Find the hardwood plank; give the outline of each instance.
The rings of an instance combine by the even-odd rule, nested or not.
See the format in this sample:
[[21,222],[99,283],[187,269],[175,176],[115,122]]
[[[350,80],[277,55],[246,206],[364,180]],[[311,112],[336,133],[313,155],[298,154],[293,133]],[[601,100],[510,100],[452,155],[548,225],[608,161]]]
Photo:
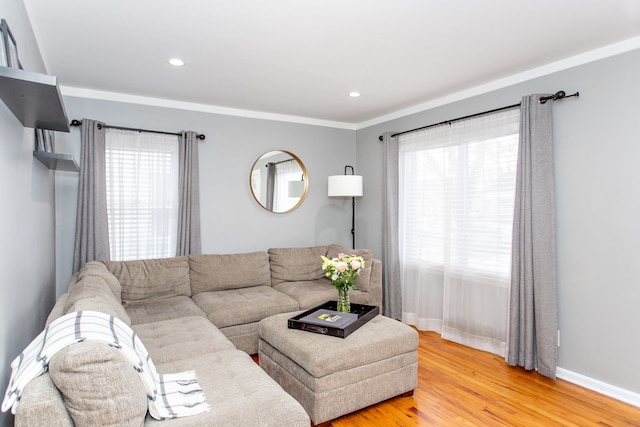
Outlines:
[[430,332],[419,332],[420,336],[418,377],[419,385],[412,396],[395,398],[334,420],[327,425],[335,427],[438,426],[584,426],[612,427],[640,426],[640,409],[560,379],[554,381],[536,373],[508,366],[504,360],[497,356],[444,340],[438,334]]

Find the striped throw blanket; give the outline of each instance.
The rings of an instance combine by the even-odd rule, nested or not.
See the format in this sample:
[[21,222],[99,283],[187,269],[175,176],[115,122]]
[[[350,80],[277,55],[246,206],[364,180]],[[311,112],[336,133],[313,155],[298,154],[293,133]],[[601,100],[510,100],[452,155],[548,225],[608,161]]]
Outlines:
[[4,413],[11,407],[11,412],[15,414],[22,392],[29,381],[47,371],[49,362],[58,351],[70,345],[86,341],[96,341],[103,342],[119,350],[129,360],[143,382],[147,392],[149,413],[156,420],[189,416],[208,411],[210,407],[193,371],[171,374],[159,374],[142,342],[130,327],[118,319],[103,313],[92,311],[80,311],[67,314],[55,320],[41,332],[11,364],[12,371],[1,409]]

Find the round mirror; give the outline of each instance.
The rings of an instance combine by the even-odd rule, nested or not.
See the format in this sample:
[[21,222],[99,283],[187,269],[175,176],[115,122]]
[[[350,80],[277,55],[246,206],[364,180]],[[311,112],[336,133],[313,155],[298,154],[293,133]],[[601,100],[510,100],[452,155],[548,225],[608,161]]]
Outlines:
[[307,171],[302,161],[293,153],[286,151],[270,151],[260,156],[254,163],[250,172],[250,187],[253,197],[264,209],[276,213],[282,213],[289,212],[295,209],[303,202],[308,190],[308,178]]

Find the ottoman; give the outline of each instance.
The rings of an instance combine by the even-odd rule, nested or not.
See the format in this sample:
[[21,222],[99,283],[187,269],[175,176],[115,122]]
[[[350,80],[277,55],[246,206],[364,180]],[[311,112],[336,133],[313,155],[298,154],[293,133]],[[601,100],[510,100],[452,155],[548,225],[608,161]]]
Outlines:
[[262,368],[305,408],[313,423],[317,425],[399,395],[410,395],[417,386],[417,361],[418,333],[410,327],[398,321],[379,315],[374,318],[344,339],[288,328],[286,321],[296,313],[284,313],[265,318],[259,322],[259,361]]

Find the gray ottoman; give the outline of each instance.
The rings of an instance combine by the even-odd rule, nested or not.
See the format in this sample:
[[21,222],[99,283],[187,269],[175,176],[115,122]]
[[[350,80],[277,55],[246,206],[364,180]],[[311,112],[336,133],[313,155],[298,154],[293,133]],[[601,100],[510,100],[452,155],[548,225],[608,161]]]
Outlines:
[[405,394],[409,396],[417,385],[417,358],[418,336],[416,331],[403,323],[378,315],[345,339],[287,328],[287,320],[296,314],[286,313],[272,316],[262,320],[259,325],[259,354],[260,366],[305,408],[313,423],[317,425],[393,397]]

